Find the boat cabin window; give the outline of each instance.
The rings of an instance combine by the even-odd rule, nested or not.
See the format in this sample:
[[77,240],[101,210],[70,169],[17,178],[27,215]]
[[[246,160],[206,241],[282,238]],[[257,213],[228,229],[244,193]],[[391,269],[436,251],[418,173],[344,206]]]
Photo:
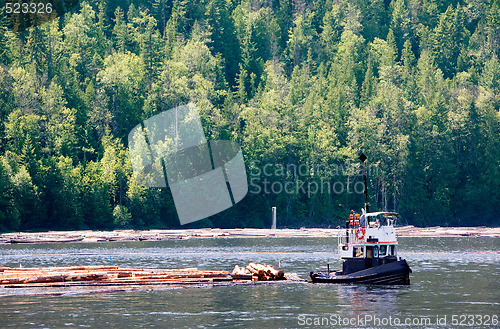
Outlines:
[[378,219],[380,226],[394,225],[397,219],[397,215],[395,214],[381,214],[376,217]]
[[363,247],[353,247],[353,257],[362,257],[363,255]]
[[394,256],[396,254],[396,250],[395,245],[390,245],[389,248],[389,255]]
[[387,250],[387,246],[385,245],[380,245],[379,254],[379,255],[383,257],[384,256],[386,255]]

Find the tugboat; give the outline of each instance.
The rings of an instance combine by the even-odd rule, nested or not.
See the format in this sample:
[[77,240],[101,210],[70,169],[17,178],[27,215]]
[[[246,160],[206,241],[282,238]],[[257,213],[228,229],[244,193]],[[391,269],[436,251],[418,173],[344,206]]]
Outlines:
[[317,283],[354,283],[400,285],[410,285],[409,274],[412,272],[405,259],[397,258],[397,239],[394,226],[399,215],[394,212],[368,212],[369,207],[366,177],[366,169],[363,162],[368,158],[362,153],[360,159],[363,164],[366,202],[361,214],[351,211],[349,219],[346,223],[346,228],[339,231],[338,242],[338,250],[342,265],[342,271],[330,271],[329,266],[326,272],[314,271],[310,273],[311,281]]

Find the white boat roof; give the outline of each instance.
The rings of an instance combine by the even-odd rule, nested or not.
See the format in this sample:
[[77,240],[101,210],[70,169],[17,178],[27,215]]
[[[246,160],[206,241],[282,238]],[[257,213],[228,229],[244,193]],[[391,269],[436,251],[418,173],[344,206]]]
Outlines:
[[399,216],[399,214],[395,212],[372,212],[370,213],[369,213],[364,214],[368,217],[375,217],[379,215],[384,215],[395,216]]

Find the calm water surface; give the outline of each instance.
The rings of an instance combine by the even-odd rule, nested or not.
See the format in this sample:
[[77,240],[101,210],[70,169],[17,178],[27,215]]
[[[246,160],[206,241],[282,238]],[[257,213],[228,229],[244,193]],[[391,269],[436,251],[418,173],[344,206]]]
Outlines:
[[[500,327],[497,321],[500,316],[500,238],[464,238],[400,238],[399,255],[407,259],[413,271],[410,286],[335,285],[303,283],[283,283],[267,285],[184,288],[141,289],[110,292],[91,292],[80,289],[65,290],[63,295],[54,295],[62,291],[52,288],[44,290],[0,289],[0,328],[67,328],[78,327],[101,328],[204,328],[211,327],[234,328],[304,328],[308,327],[369,328],[390,328],[401,322],[403,328],[467,328]],[[297,272],[300,277],[307,278],[309,271],[325,267],[328,262],[332,268],[341,268],[336,251],[336,239],[326,238],[194,238],[189,240],[173,241],[83,244],[31,245],[0,245],[0,266],[61,266],[110,264],[110,255],[114,264],[127,267],[170,268],[195,267],[206,270],[231,270],[237,264],[242,266],[250,262],[266,263],[277,267],[279,260],[285,272]],[[53,295],[36,295],[40,293],[55,293]]]

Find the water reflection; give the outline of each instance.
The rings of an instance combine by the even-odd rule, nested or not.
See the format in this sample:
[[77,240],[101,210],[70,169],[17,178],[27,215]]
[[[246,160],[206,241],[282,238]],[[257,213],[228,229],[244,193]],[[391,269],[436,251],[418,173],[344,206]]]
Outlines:
[[402,286],[391,288],[386,286],[382,287],[378,286],[348,285],[339,285],[337,289],[338,297],[338,305],[344,306],[346,311],[352,316],[365,315],[367,310],[380,310],[389,313],[393,313],[397,310],[398,298],[401,289],[405,288]]
[[[353,317],[371,314],[379,316],[422,317],[451,316],[455,314],[498,314],[500,295],[500,238],[467,238],[400,238],[400,255],[407,259],[413,270],[410,286],[372,286],[299,283],[258,286],[245,286],[183,289],[183,288],[152,290],[146,287],[134,290],[124,289],[116,293],[94,293],[83,294],[77,289],[68,291],[66,296],[29,296],[23,295],[48,291],[34,291],[13,289],[0,291],[0,328],[26,328],[74,326],[105,327],[208,327],[212,326],[232,328],[262,327],[293,328],[298,327],[298,315],[322,317],[336,316]],[[296,272],[305,279],[311,270],[323,268],[330,262],[331,268],[341,268],[336,253],[336,239],[320,238],[235,238],[229,239],[193,239],[180,241],[136,242],[124,243],[0,246],[0,261],[3,266],[18,266],[20,261],[25,266],[58,266],[100,264],[109,264],[109,255],[113,256],[113,262],[121,266],[160,268],[196,267],[209,270],[232,270],[235,264],[244,265],[251,261],[266,263],[276,266],[280,260],[283,269],[289,272]]]

